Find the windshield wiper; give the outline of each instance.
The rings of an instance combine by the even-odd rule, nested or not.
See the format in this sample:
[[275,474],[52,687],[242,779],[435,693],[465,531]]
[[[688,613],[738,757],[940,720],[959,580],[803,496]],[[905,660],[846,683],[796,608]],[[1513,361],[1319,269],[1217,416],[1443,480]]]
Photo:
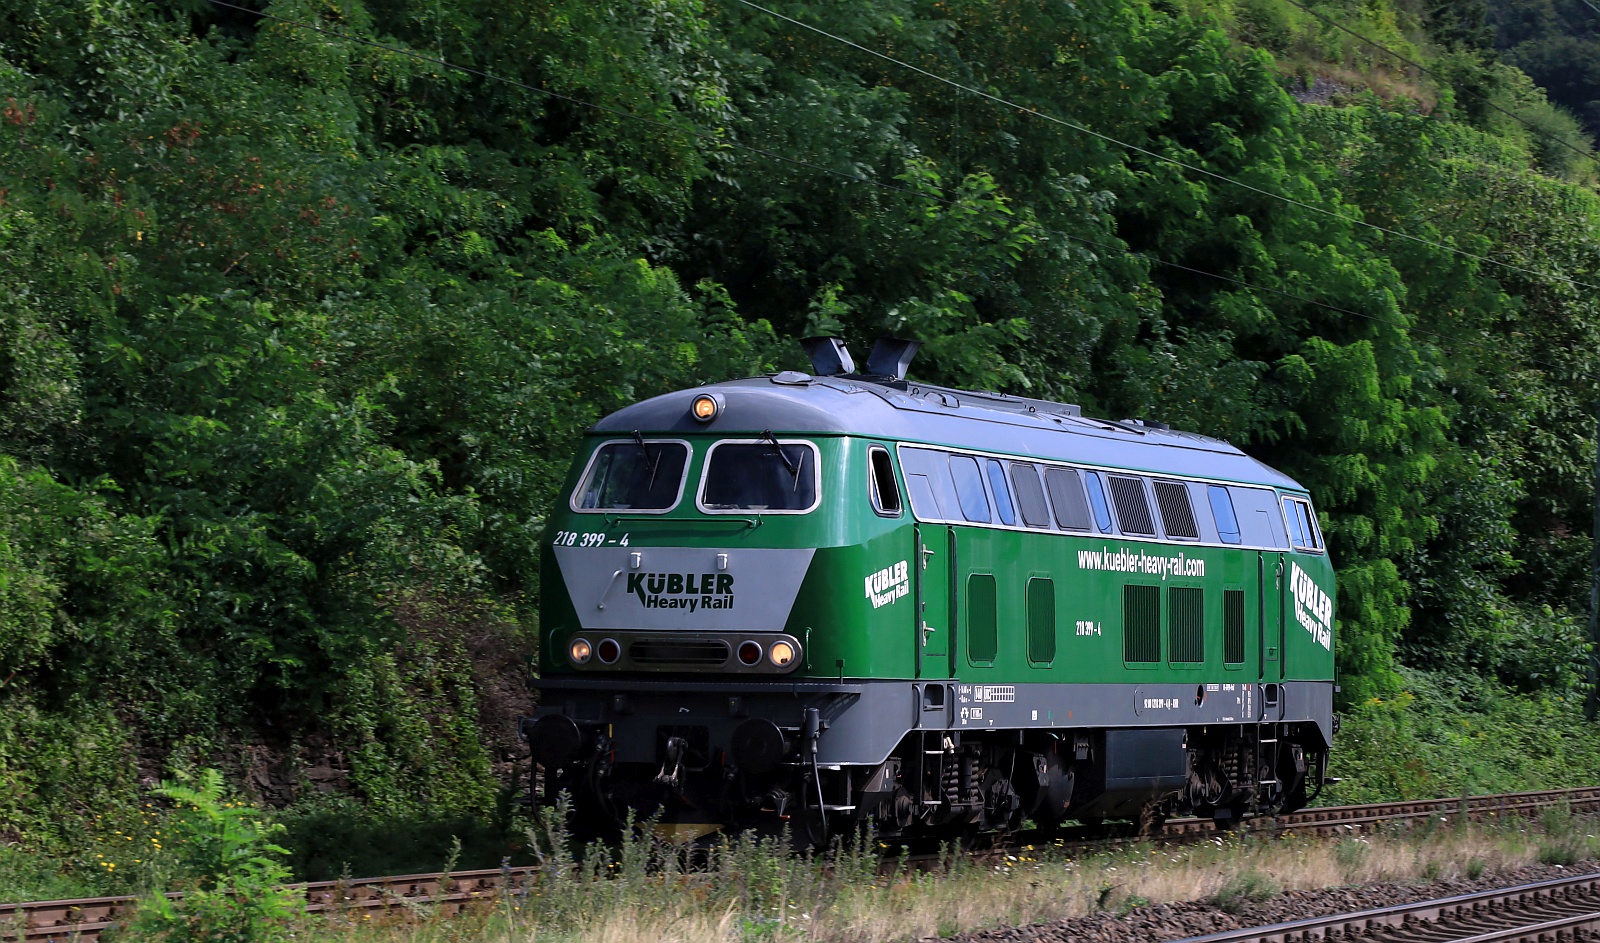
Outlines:
[[785,452],[781,444],[770,430],[765,430],[761,435],[774,446],[780,458],[797,486],[800,471],[797,466]]
[[[651,461],[651,455],[640,432],[636,428],[633,432],[634,442],[641,451],[647,461]],[[661,456],[659,450],[651,465],[651,471],[647,488],[653,490],[658,473]]]

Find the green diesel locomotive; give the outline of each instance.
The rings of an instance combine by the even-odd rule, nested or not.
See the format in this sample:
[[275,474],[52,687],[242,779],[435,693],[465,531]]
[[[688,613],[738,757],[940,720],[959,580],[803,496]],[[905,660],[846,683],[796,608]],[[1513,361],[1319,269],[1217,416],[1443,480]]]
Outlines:
[[549,795],[567,788],[584,814],[619,822],[630,808],[699,830],[795,822],[813,840],[869,822],[884,837],[1175,814],[1210,815],[1224,825],[1248,813],[1300,808],[1323,783],[1334,724],[1334,575],[1306,489],[1226,443],[1148,421],[1091,419],[1071,405],[923,385],[904,378],[916,344],[883,338],[859,373],[843,345],[832,338],[807,341],[815,369],[722,383],[656,397],[606,416],[589,433],[550,525],[544,554],[539,706],[522,724]]

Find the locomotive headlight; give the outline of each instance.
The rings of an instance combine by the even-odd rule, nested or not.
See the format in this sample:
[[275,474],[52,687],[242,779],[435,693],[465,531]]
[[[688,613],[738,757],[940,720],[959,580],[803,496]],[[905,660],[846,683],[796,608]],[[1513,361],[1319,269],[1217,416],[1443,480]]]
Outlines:
[[691,405],[691,415],[700,422],[709,422],[718,416],[724,404],[720,394],[704,393],[696,396]]
[[572,640],[569,646],[569,657],[574,664],[581,665],[585,664],[591,659],[593,652],[591,645],[586,639],[578,638]]
[[791,643],[779,640],[773,643],[769,652],[769,659],[775,667],[785,667],[792,663],[796,656],[796,649]]
[[603,638],[596,647],[596,655],[601,663],[608,665],[616,663],[620,657],[621,649],[619,642],[611,638]]
[[762,658],[762,648],[760,644],[752,640],[745,640],[738,646],[737,653],[739,661],[746,666],[755,666]]

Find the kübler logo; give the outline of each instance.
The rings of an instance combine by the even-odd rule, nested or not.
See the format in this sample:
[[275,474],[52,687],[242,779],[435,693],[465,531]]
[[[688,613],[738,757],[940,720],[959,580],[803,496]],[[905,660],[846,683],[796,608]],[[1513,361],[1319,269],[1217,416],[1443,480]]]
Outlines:
[[1332,634],[1333,600],[1296,563],[1291,563],[1290,592],[1293,598],[1295,617],[1318,644],[1331,651]]
[[627,592],[637,597],[645,608],[682,609],[691,612],[701,609],[732,609],[734,604],[733,575],[726,573],[641,573],[628,574]]
[[894,602],[900,598],[909,594],[910,587],[907,561],[902,561],[876,572],[864,578],[865,595],[875,609]]

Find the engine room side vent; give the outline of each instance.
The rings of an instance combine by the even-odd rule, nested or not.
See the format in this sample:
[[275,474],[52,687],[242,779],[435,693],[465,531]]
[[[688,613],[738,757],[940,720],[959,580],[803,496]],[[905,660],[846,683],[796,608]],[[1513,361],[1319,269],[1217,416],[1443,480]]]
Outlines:
[[661,638],[657,639],[641,639],[633,642],[629,647],[629,657],[635,664],[657,666],[718,667],[727,662],[730,655],[730,646],[726,641],[714,639]]
[[1189,497],[1187,486],[1179,482],[1155,480],[1153,486],[1164,529],[1168,537],[1198,539],[1199,534]]
[[1159,586],[1128,584],[1123,587],[1123,601],[1124,661],[1132,663],[1154,663],[1160,661],[1161,592]]
[[1113,498],[1124,533],[1145,536],[1155,536],[1155,528],[1143,482],[1141,479],[1111,475],[1109,479]]

